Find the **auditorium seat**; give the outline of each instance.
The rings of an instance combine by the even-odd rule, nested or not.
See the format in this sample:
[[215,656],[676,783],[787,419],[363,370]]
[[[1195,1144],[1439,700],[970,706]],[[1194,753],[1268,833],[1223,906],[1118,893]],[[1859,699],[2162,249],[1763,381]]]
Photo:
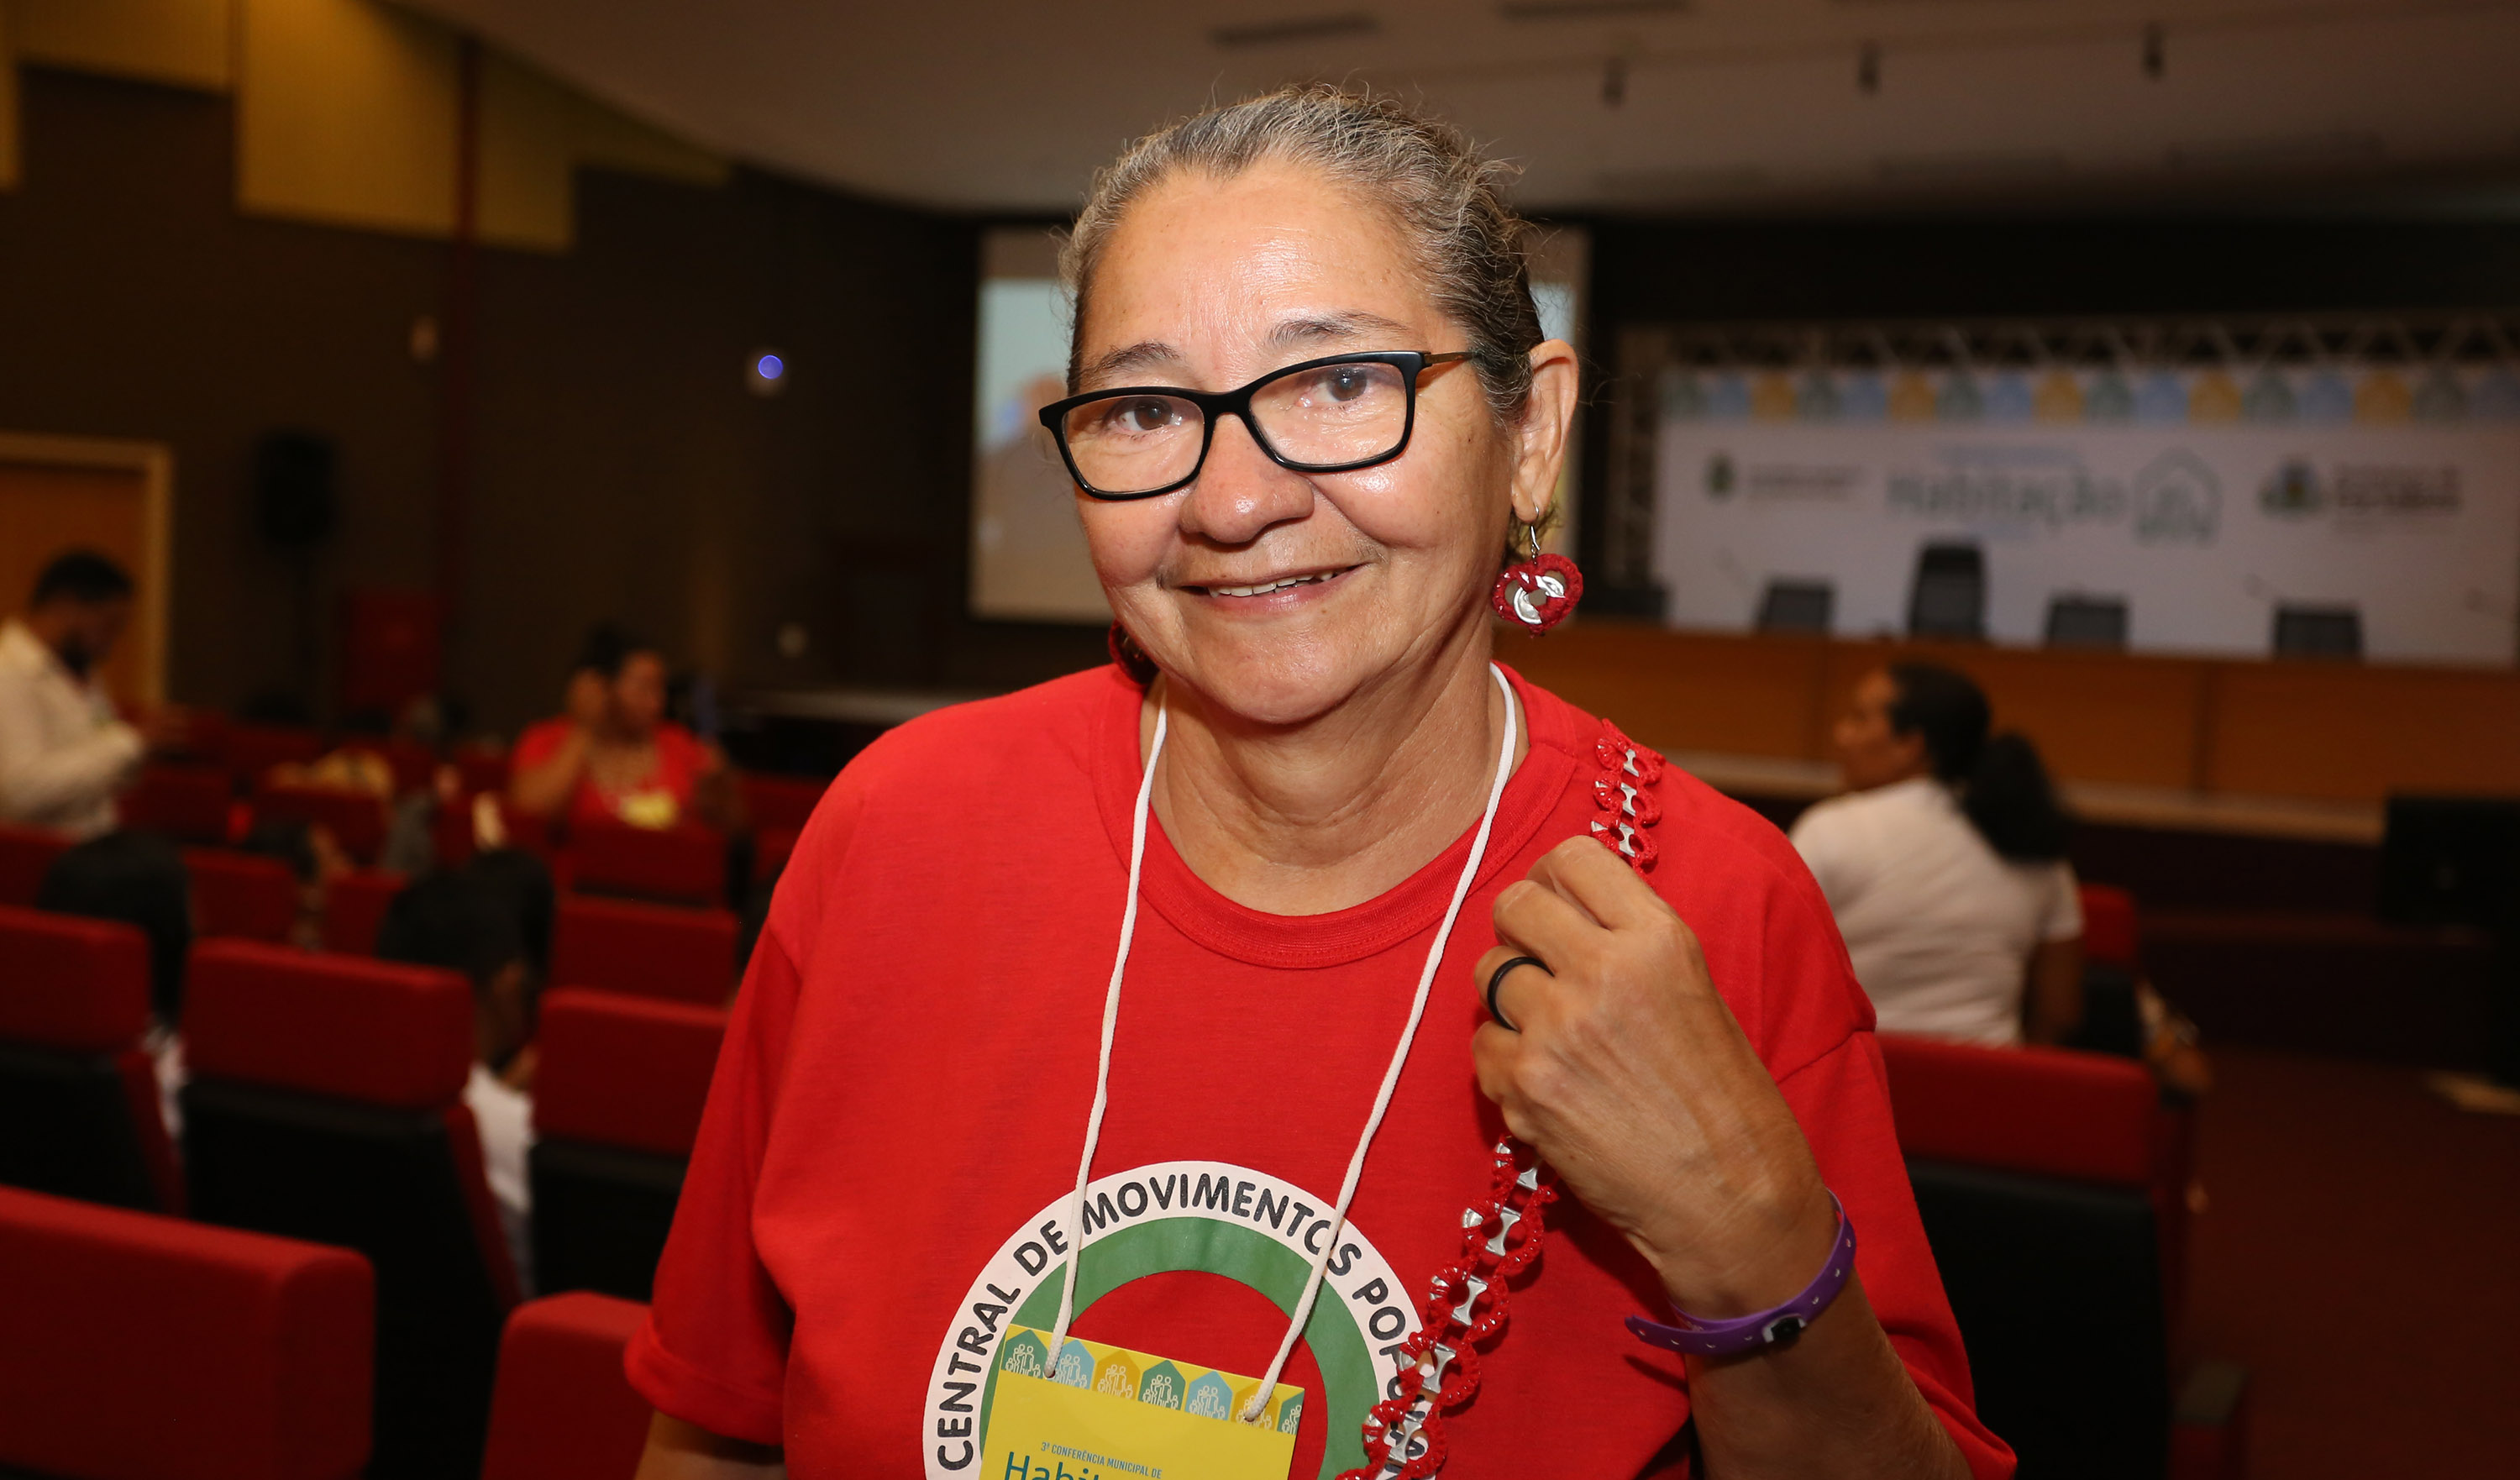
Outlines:
[[773,879],[783,873],[801,836],[800,829],[780,827],[759,827],[753,834],[750,879],[757,885],[763,881]]
[[554,986],[577,986],[714,1006],[723,1005],[734,989],[737,919],[724,909],[691,909],[571,895],[562,897],[557,906],[550,977]]
[[408,882],[401,875],[373,869],[354,871],[332,879],[326,890],[322,935],[325,950],[358,956],[374,956],[379,930],[392,900]]
[[2080,904],[2084,919],[2083,949],[2087,962],[2127,971],[2138,968],[2138,942],[2136,900],[2128,890],[2110,885],[2085,883],[2080,886]]
[[364,866],[375,863],[382,848],[387,823],[385,804],[374,794],[338,788],[264,782],[253,792],[253,806],[256,817],[294,820],[325,826],[347,856]]
[[76,1480],[353,1480],[368,1456],[375,1322],[374,1278],[367,1261],[352,1251],[0,1188],[0,1270],[17,1273],[0,1304],[0,1472]]
[[228,725],[222,743],[221,757],[231,776],[248,789],[259,785],[273,767],[287,763],[309,764],[322,757],[325,747],[322,735],[314,729],[294,726],[252,724]]
[[456,973],[221,940],[195,947],[184,1021],[192,1081],[184,1091],[188,1180],[195,1215],[211,1222],[358,1248],[376,1265],[378,1283],[377,1448],[371,1474],[386,1480],[470,1473],[478,1465],[499,1326],[517,1299],[517,1280],[484,1178],[477,1129],[461,1097],[473,1057],[473,1008],[471,987]]
[[0,905],[31,907],[51,863],[71,844],[65,835],[45,830],[0,824]]
[[[2119,1057],[2047,1049],[2001,1050],[1895,1035],[1880,1035],[1899,1137],[1926,1232],[1968,1352],[1981,1416],[2016,1448],[2025,1476],[2163,1477],[2172,1452],[2171,1348],[2177,1303],[2168,1230],[2185,1228],[2170,1209],[2183,1206],[2182,1165],[2165,1162],[2159,1094],[2142,1064]],[[2208,1428],[2230,1417],[2182,1400],[2182,1425]],[[2209,1448],[2182,1435],[2183,1451]]]
[[229,937],[279,943],[289,942],[297,919],[301,885],[291,867],[271,857],[212,848],[187,848],[184,855],[194,909],[197,935],[206,938]]
[[624,1372],[624,1349],[646,1316],[646,1305],[584,1291],[547,1297],[519,1307],[510,1319],[502,1342],[488,1446],[480,1480],[626,1480],[639,1467],[652,1410],[629,1385]]
[[541,1004],[532,1151],[534,1262],[541,1289],[591,1289],[646,1301],[668,1232],[727,1022],[722,1009],[582,989],[548,992]]
[[739,776],[747,818],[756,829],[771,828],[801,830],[831,785],[829,779],[802,778],[745,770]]
[[181,1182],[162,1120],[152,1059],[141,1044],[149,1024],[150,958],[147,938],[129,924],[0,907],[0,1183],[130,1208],[174,1211],[183,1208]]
[[465,790],[469,792],[504,792],[509,783],[511,767],[508,755],[504,751],[488,750],[473,744],[456,748],[450,761],[458,770]]
[[728,849],[723,833],[692,823],[669,829],[651,829],[605,823],[570,826],[566,840],[575,888],[610,895],[692,906],[723,905],[728,897]]
[[132,786],[116,798],[117,816],[121,827],[156,832],[184,843],[216,844],[229,840],[229,829],[235,798],[231,778],[223,768],[199,764],[148,765]]

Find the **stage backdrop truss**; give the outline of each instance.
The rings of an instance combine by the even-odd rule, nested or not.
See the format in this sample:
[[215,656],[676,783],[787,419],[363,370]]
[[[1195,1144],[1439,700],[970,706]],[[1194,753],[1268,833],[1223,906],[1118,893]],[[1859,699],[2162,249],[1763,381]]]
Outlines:
[[1653,378],[1650,565],[1674,627],[1747,630],[1772,581],[1831,587],[1831,631],[1853,637],[1905,631],[1919,553],[1929,543],[1972,543],[1984,554],[1986,635],[1999,643],[2040,643],[2055,600],[2124,602],[2133,649],[2249,656],[2270,651],[2277,606],[2355,607],[2367,655],[2380,660],[2511,664],[2520,636],[2520,376],[2504,356],[2412,359],[2403,334],[2385,356],[2342,357],[2304,334],[2317,354],[2293,364],[2272,355],[2228,362],[1975,365],[1958,330],[1943,365],[1900,364],[1879,339],[1866,362],[1754,366],[1673,354]]

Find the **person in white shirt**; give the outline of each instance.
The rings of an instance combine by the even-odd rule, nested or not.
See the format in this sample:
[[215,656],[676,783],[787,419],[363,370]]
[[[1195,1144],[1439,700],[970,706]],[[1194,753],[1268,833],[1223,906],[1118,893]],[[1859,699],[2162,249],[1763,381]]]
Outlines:
[[1984,694],[1964,674],[1930,664],[1901,662],[1866,675],[1832,736],[1848,793],[1815,805],[1798,820],[1789,834],[1829,901],[1860,981],[1874,1004],[1879,1029],[2003,1047],[2066,1042],[2082,1018],[2082,918],[2077,879],[2064,858],[2069,825],[2034,746],[2017,733],[1990,736],[1991,710]]
[[112,561],[91,551],[71,551],[53,560],[39,575],[26,615],[0,625],[0,822],[48,829],[82,839],[103,834],[115,827],[114,796],[133,777],[155,741],[173,738],[158,732],[181,726],[180,716],[170,709],[147,731],[122,722],[94,675],[130,617],[133,590],[129,576]]
[[[460,870],[426,875],[397,894],[379,929],[377,953],[381,959],[456,970],[470,979],[474,996],[475,1058],[462,1098],[474,1120],[482,1150],[484,1172],[522,1289],[533,1291],[528,1156],[533,1140],[531,1086],[536,1054],[531,1042],[538,972],[534,963],[537,929],[547,938],[548,924],[528,918],[533,907],[512,874],[485,855]],[[544,910],[548,911],[549,879],[537,870]]]

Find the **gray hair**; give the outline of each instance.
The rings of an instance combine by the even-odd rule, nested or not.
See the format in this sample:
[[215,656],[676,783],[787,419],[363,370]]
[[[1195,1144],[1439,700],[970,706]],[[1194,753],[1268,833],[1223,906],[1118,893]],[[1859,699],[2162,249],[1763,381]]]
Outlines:
[[[1060,268],[1081,329],[1098,260],[1123,216],[1138,198],[1175,173],[1193,171],[1228,179],[1265,160],[1312,165],[1363,202],[1383,205],[1415,257],[1418,279],[1442,312],[1468,337],[1468,353],[1494,416],[1503,424],[1520,420],[1532,381],[1527,352],[1544,338],[1529,284],[1524,242],[1528,225],[1503,202],[1502,188],[1518,170],[1508,162],[1484,157],[1460,129],[1410,111],[1394,100],[1318,82],[1294,85],[1187,118],[1136,141],[1099,174],[1061,252]],[[1069,392],[1076,390],[1078,348],[1072,341],[1068,369]]]

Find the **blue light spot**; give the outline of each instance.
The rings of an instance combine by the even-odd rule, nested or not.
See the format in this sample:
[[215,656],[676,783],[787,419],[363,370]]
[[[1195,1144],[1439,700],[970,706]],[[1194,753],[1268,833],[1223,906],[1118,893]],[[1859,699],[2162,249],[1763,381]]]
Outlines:
[[757,374],[765,381],[777,381],[784,375],[785,367],[783,360],[777,354],[762,354],[757,361],[755,368]]

